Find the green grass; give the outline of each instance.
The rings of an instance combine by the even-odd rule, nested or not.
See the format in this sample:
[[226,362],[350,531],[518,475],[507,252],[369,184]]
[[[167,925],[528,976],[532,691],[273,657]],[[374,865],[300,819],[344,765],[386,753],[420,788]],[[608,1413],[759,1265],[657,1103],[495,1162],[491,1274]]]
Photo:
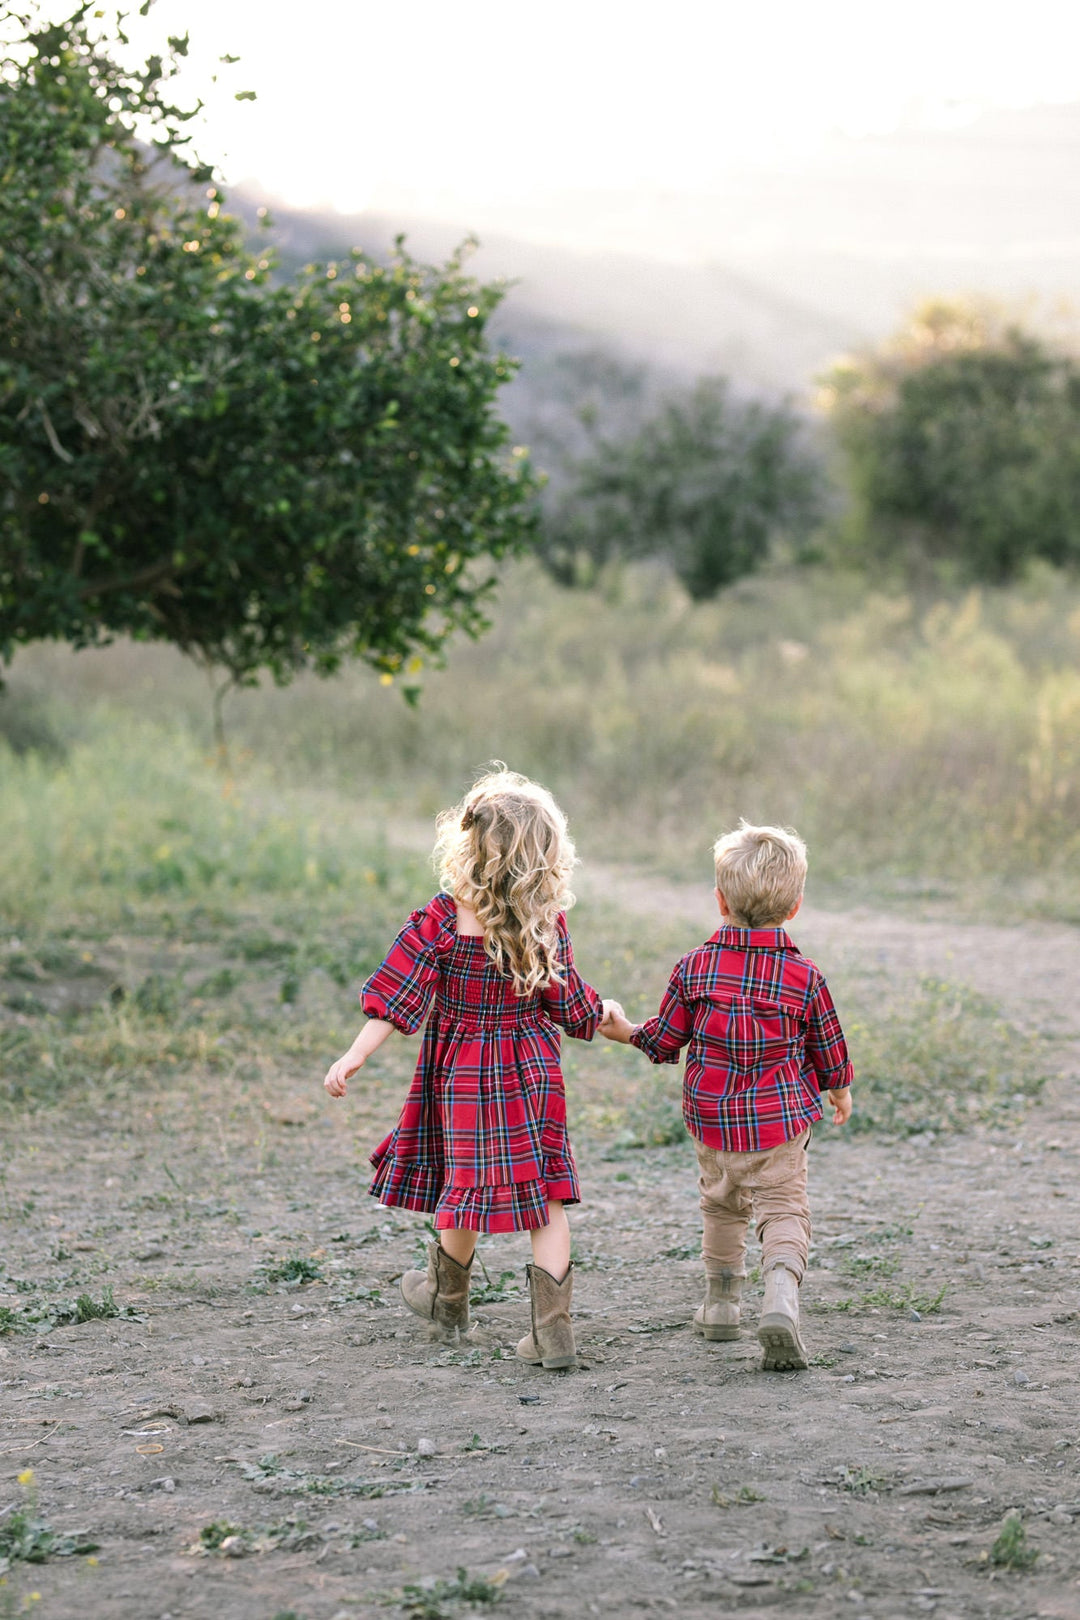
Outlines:
[[[1018,895],[1042,862],[1062,916],[1072,892],[1064,863],[1076,852],[1070,654],[1080,622],[1071,587],[1040,596],[1018,590],[933,608],[860,596],[848,581],[761,579],[708,607],[694,607],[654,574],[627,571],[591,597],[563,593],[525,568],[509,575],[498,625],[483,644],[458,648],[416,715],[358,671],[337,682],[237,698],[232,775],[219,771],[205,747],[205,692],[191,672],[160,649],[124,645],[78,658],[44,647],[18,660],[0,715],[30,714],[0,772],[0,1103],[15,1109],[57,1106],[68,1092],[100,1099],[155,1095],[193,1077],[257,1111],[274,1076],[311,1090],[357,1030],[356,988],[435,881],[426,860],[432,812],[452,799],[477,763],[498,751],[550,781],[567,799],[594,881],[572,921],[581,970],[637,1018],[655,1010],[673,963],[696,939],[678,918],[630,916],[599,862],[637,855],[708,878],[708,839],[739,812],[795,820],[812,838],[813,881],[917,871],[942,893],[960,894],[975,866],[1018,871]],[[1007,1117],[1052,1071],[1050,1048],[965,987],[932,980],[883,986],[862,970],[839,993],[859,1078],[852,1129],[905,1134]],[[572,1124],[622,1153],[682,1143],[678,1070],[656,1071],[628,1047],[566,1041],[563,1046]],[[366,1092],[388,1108],[411,1071],[416,1045],[394,1040],[365,1073]],[[939,786],[953,807],[948,838],[938,839]],[[971,749],[996,748],[994,769]],[[943,783],[926,785],[947,754]],[[957,749],[973,775],[956,776]]]
[[[328,684],[310,680],[236,697],[229,718],[239,779],[255,764],[271,780],[344,795],[366,814],[408,809],[420,822],[457,797],[473,769],[494,755],[541,777],[564,798],[586,853],[594,860],[626,855],[705,877],[708,845],[739,817],[794,823],[810,842],[815,892],[851,885],[919,903],[938,900],[964,907],[1007,892],[1011,908],[1080,919],[1080,670],[1080,586],[1047,573],[1007,590],[988,589],[933,601],[869,590],[864,579],[811,570],[768,573],[742,582],[711,603],[694,605],[659,569],[617,569],[592,593],[563,592],[528,563],[507,569],[493,629],[478,644],[455,644],[446,670],[430,672],[418,711],[359,668]],[[200,673],[163,648],[122,645],[75,657],[58,648],[32,648],[16,660],[0,724],[23,754],[73,758],[92,736],[108,777],[118,762],[94,720],[105,711],[121,721],[122,747],[157,712],[180,732],[174,760],[156,771],[185,800],[190,758],[209,752],[209,702]],[[95,812],[93,838],[110,871],[125,869],[149,892],[168,892],[200,875],[227,886],[245,869],[271,872],[333,857],[333,849],[306,847],[268,817],[237,857],[152,824],[131,853]],[[30,807],[41,839],[52,836]],[[97,801],[89,761],[82,774]]]
[[948,1285],[944,1285],[934,1294],[923,1293],[910,1283],[904,1283],[894,1287],[883,1286],[834,1302],[820,1302],[816,1308],[820,1310],[843,1312],[857,1312],[868,1308],[901,1311],[915,1310],[922,1316],[939,1312],[948,1291]]
[[1003,1120],[1037,1095],[1055,1068],[1052,1046],[1044,1037],[1019,1029],[994,1002],[965,986],[933,978],[921,978],[900,998],[890,985],[887,997],[871,995],[872,983],[851,985],[855,1016],[844,1023],[857,1078],[855,1105],[849,1128],[855,1131],[887,1131],[902,1134],[959,1129],[980,1121]]

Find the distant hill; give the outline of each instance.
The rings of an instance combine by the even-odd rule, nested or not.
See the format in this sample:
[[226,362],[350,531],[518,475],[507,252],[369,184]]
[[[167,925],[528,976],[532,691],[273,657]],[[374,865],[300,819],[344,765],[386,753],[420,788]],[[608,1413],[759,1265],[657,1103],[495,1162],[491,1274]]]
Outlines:
[[[384,250],[399,230],[421,257],[443,257],[473,226],[483,238],[476,273],[515,281],[499,318],[499,333],[537,369],[555,354],[604,347],[675,377],[723,371],[743,390],[798,394],[837,353],[884,336],[917,299],[938,292],[975,291],[1011,300],[1035,297],[1044,313],[1080,291],[1080,104],[983,115],[954,129],[907,127],[885,137],[836,137],[787,167],[733,174],[706,196],[641,195],[554,198],[539,208],[456,222],[300,211],[273,204],[274,236],[287,263],[338,253],[355,244]],[[232,202],[253,217],[258,196],[248,187],[233,191]]]

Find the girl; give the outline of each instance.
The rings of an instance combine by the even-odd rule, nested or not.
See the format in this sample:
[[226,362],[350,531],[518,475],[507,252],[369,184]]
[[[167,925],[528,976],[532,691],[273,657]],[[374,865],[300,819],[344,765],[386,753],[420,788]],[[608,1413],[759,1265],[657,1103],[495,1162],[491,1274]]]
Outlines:
[[565,818],[547,791],[517,773],[500,768],[481,778],[458,807],[438,817],[435,862],[444,889],[409,919],[384,962],[361,988],[361,1004],[369,1019],[348,1052],[331,1067],[323,1084],[333,1097],[345,1096],[347,1081],[395,1029],[411,1035],[430,1013],[414,1078],[397,1126],[371,1157],[377,1169],[369,1191],[383,1203],[433,1214],[439,1241],[429,1246],[427,1270],[405,1272],[400,1286],[406,1304],[453,1340],[468,1330],[470,1270],[479,1232],[530,1231],[534,1263],[527,1268],[533,1329],[516,1347],[519,1357],[551,1369],[576,1365],[571,1312],[572,1270],[566,1204],[579,1202],[577,1171],[568,1139],[558,1028],[589,1041],[603,1016],[601,998],[576,972],[564,912],[574,902],[568,886],[575,857]]

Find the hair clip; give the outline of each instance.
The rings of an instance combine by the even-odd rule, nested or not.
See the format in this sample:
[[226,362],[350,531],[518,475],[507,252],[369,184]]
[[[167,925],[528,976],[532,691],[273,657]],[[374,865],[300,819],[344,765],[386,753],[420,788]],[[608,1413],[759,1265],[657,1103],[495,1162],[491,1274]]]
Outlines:
[[472,828],[476,821],[475,811],[470,805],[466,809],[463,815],[461,825],[463,831],[467,831]]

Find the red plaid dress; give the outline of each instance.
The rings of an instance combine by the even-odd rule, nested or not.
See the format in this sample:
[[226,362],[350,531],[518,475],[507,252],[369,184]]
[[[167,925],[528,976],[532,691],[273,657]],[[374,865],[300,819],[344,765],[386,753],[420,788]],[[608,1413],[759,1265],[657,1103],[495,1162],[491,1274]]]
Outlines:
[[577,973],[564,916],[559,917],[559,962],[563,981],[522,999],[489,958],[482,938],[457,934],[455,901],[443,892],[411,916],[387,957],[361,989],[363,1011],[410,1035],[428,1018],[415,1075],[396,1128],[370,1156],[376,1172],[369,1191],[383,1203],[434,1214],[435,1229],[464,1228],[490,1233],[545,1227],[549,1200],[577,1203],[581,1193],[568,1136],[558,1026],[576,1038],[591,1040],[602,1015],[601,997]]

